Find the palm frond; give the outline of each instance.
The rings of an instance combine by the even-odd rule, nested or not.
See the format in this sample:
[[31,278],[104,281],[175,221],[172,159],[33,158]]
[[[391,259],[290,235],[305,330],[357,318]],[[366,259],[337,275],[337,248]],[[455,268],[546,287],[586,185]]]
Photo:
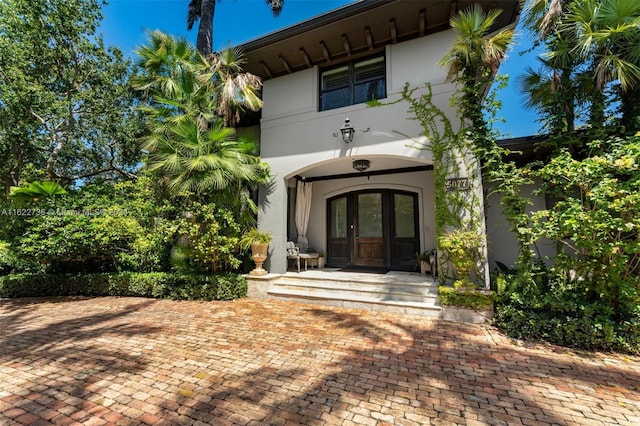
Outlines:
[[191,30],[196,22],[200,19],[201,15],[201,0],[190,0],[188,7],[187,16],[187,26],[188,30]]
[[265,0],[267,5],[269,6],[272,12],[275,17],[278,17],[282,10],[284,5],[284,0]]

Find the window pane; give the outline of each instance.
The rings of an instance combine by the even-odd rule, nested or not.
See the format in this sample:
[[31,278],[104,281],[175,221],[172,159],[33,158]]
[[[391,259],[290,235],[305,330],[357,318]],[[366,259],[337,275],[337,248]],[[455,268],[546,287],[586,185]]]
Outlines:
[[322,93],[321,106],[321,110],[326,110],[350,105],[349,87],[326,92]]
[[354,90],[354,102],[355,104],[368,102],[373,99],[382,99],[386,97],[385,83],[384,79],[379,79],[355,85]]
[[321,72],[320,110],[323,111],[355,104],[364,103],[373,99],[381,99],[386,98],[386,70],[384,56],[380,56],[364,60]]
[[354,79],[356,83],[371,79],[375,79],[384,78],[385,72],[385,65],[383,56],[375,58],[360,62],[354,64]]
[[346,87],[349,85],[349,73],[348,66],[344,66],[339,68],[326,71],[322,73],[322,87],[323,91],[332,90],[337,88]]
[[331,230],[330,230],[332,238],[347,238],[347,202],[346,198],[340,198],[335,200],[331,201]]
[[395,238],[415,238],[414,204],[414,196],[399,194],[394,194],[395,231]]
[[358,194],[358,233],[360,237],[382,237],[382,202],[380,193]]

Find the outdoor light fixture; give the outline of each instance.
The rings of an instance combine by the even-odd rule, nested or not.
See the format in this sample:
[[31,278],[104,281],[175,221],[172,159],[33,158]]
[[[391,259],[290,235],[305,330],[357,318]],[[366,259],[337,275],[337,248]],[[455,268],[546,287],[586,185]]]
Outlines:
[[360,172],[364,172],[365,170],[369,169],[370,165],[370,161],[366,159],[359,159],[353,161],[352,164],[353,169],[354,169]]
[[[346,118],[344,123],[340,129],[340,132],[342,136],[344,143],[348,143],[352,142],[355,134],[356,130],[360,130],[362,132],[369,132],[370,128],[365,129],[367,130],[362,130],[354,128],[350,123],[350,119]],[[339,136],[336,131],[333,135],[335,137]]]
[[355,129],[351,126],[349,118],[346,118],[344,123],[340,130],[343,140],[345,143],[349,143],[353,141],[353,138],[355,133]]

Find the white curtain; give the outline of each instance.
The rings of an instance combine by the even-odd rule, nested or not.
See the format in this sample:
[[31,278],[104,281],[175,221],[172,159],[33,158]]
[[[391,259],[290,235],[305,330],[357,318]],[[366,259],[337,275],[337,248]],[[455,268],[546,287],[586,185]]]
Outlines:
[[297,241],[298,245],[302,250],[306,250],[308,247],[307,231],[310,213],[312,197],[312,183],[308,182],[297,181],[297,191],[295,211],[295,221],[298,238]]

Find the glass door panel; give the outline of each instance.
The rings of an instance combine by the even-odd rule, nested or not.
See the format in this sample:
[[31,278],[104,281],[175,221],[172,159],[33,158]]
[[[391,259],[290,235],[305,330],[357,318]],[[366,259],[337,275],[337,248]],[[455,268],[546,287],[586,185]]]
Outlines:
[[327,264],[331,266],[344,266],[350,262],[349,225],[350,221],[348,211],[348,204],[346,195],[329,201],[329,206],[328,210],[329,218],[329,227]]
[[419,241],[418,228],[418,221],[417,198],[415,194],[408,193],[394,192],[392,201],[393,205],[393,219],[392,234],[390,239],[391,251],[391,261],[393,269],[412,270],[415,268],[413,260],[420,247]]
[[372,193],[358,193],[356,199],[356,205],[357,217],[355,231],[355,238],[353,262],[355,265],[366,266],[384,266],[383,212],[382,193],[378,192]]

